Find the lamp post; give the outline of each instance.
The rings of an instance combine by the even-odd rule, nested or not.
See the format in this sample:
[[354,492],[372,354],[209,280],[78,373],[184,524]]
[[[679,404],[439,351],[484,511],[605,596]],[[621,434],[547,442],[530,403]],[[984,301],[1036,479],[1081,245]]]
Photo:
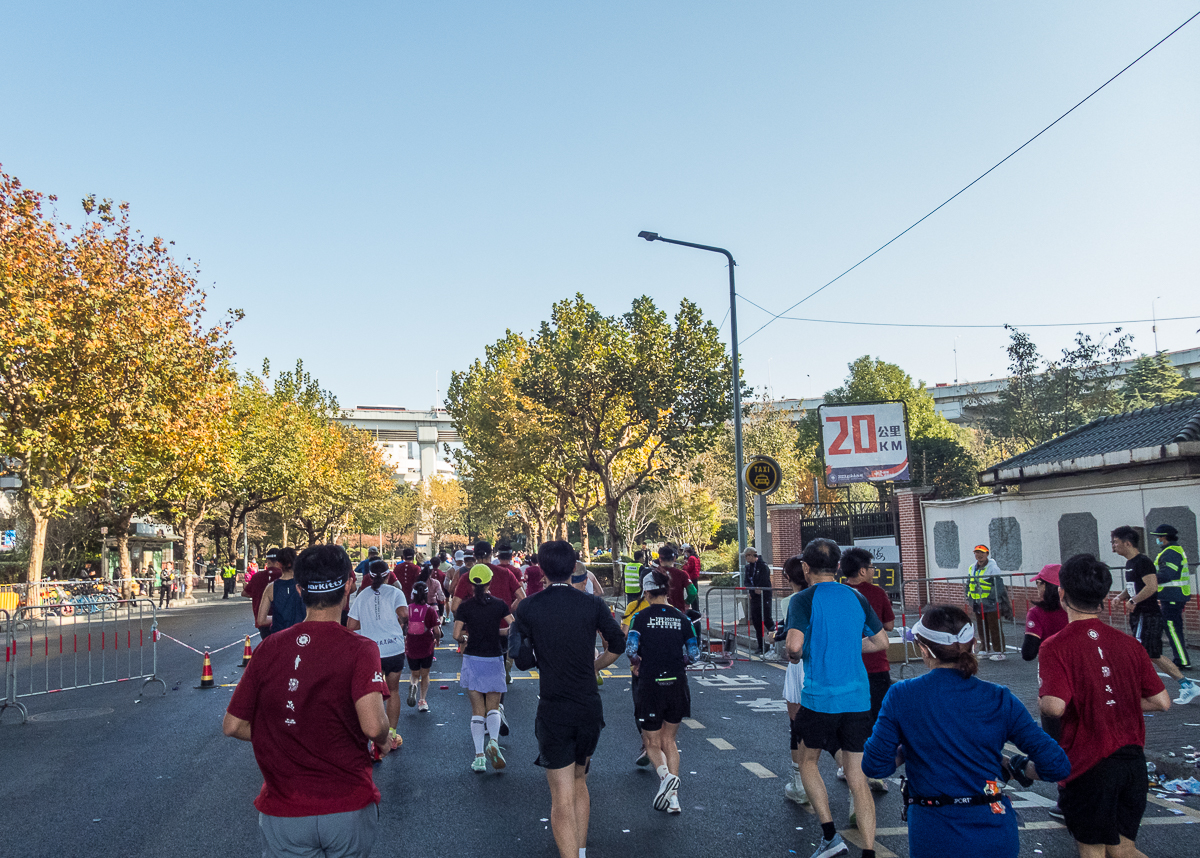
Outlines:
[[735,446],[735,475],[737,494],[739,562],[747,544],[746,506],[745,489],[743,482],[743,448],[739,356],[737,329],[735,280],[735,262],[729,251],[722,248],[665,238],[654,232],[642,231],[637,236],[650,242],[657,241],[723,254],[728,259],[731,333],[732,367],[733,377],[732,382]]

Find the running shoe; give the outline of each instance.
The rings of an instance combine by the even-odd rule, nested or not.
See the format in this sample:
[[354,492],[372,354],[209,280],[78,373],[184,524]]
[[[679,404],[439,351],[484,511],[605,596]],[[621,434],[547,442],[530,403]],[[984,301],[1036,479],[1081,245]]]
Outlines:
[[503,770],[506,766],[506,762],[499,746],[495,739],[490,739],[485,747],[485,754],[487,759],[495,770]]
[[510,732],[509,725],[505,713],[505,708],[503,703],[499,703],[497,708],[499,712],[501,721],[500,726],[500,736],[503,737],[508,736]]
[[484,757],[475,757],[470,767],[473,772],[478,773],[482,773],[486,771],[486,762]]
[[843,767],[838,767],[836,774],[837,779],[844,781],[846,780]]
[[1048,813],[1050,817],[1058,821],[1062,822],[1066,819],[1060,805],[1056,804],[1054,807],[1049,809]]
[[660,785],[652,803],[654,809],[661,811],[665,811],[669,803],[669,795],[679,787],[680,781],[676,775],[669,774],[661,780]]
[[849,797],[849,801],[848,824],[857,828],[857,817],[853,793],[851,793]]
[[1181,680],[1179,696],[1172,701],[1177,704],[1182,705],[1189,703],[1196,698],[1200,696],[1200,685],[1188,679]]
[[422,699],[418,701],[417,708],[419,712],[429,712],[430,710],[426,700]]
[[411,683],[410,686],[407,698],[407,705],[411,707],[415,706],[417,702],[418,688]]
[[681,811],[681,807],[678,798],[677,791],[672,791],[668,797],[667,814],[679,814]]
[[805,790],[802,785],[797,785],[794,780],[790,780],[786,783],[784,792],[787,799],[801,805],[808,804],[809,800]]
[[868,778],[867,781],[868,785],[872,791],[883,793],[888,793],[889,789],[889,786],[886,780],[875,778]]
[[827,840],[823,838],[810,858],[829,858],[832,856],[842,854],[848,854],[849,851],[841,835],[835,833],[834,838]]
[[989,656],[989,660],[995,662],[1001,662],[1006,661],[1006,655],[1003,653],[995,653]]
[[648,766],[650,763],[648,752],[643,744],[635,759],[635,765],[642,767]]

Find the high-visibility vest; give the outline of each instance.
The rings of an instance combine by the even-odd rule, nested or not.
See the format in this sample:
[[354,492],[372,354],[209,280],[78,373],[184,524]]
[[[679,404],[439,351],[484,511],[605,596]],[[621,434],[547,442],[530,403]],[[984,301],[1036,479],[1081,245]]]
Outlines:
[[1157,556],[1155,562],[1157,568],[1160,564],[1164,555],[1171,550],[1179,552],[1180,577],[1175,580],[1161,583],[1158,587],[1158,592],[1163,592],[1166,587],[1180,588],[1184,597],[1190,597],[1191,593],[1189,568],[1185,552],[1180,545],[1172,544],[1164,548]]
[[977,566],[972,566],[969,570],[971,576],[968,583],[968,595],[971,600],[983,600],[992,596],[993,584],[990,576],[984,574],[987,570],[986,566],[981,569]]
[[230,579],[235,577],[237,573],[236,568],[232,566],[228,566],[223,568],[221,574],[223,579]]
[[624,589],[626,593],[636,593],[641,591],[641,578],[640,571],[642,567],[639,563],[628,563],[624,569]]

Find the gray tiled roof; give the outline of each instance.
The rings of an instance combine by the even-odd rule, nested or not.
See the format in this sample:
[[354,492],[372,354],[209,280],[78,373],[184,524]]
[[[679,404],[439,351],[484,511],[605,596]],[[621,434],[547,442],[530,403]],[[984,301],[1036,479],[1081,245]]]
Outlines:
[[1162,405],[1104,417],[1076,428],[988,469],[994,472],[1003,469],[1022,468],[1121,451],[1152,447],[1188,441],[1200,441],[1200,396]]

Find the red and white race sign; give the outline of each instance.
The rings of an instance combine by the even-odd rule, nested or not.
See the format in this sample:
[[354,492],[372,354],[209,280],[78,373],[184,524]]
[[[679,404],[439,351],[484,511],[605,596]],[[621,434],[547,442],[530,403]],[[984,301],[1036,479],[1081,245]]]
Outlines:
[[826,486],[833,487],[860,482],[883,482],[909,479],[908,435],[904,403],[898,401],[841,405],[822,405],[818,410],[824,456]]

